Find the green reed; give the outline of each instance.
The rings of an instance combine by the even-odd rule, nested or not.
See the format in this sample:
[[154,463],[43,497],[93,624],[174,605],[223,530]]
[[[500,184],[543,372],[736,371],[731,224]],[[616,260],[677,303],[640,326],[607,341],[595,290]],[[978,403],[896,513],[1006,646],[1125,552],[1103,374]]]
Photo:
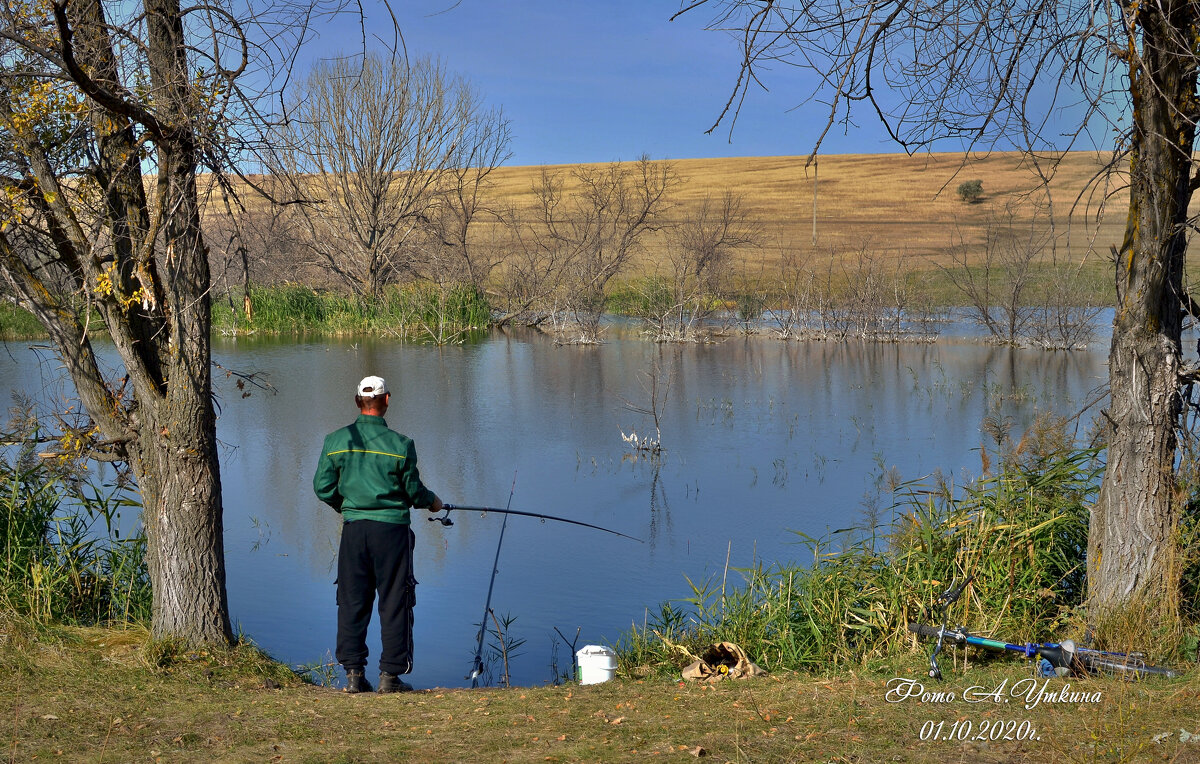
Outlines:
[[45,330],[32,314],[6,300],[0,299],[0,340],[12,340],[36,338],[45,335]]
[[470,332],[491,326],[492,309],[483,292],[466,285],[440,285],[424,282],[416,282],[400,286],[390,287],[377,299],[318,290],[294,284],[254,289],[251,293],[252,319],[245,318],[242,294],[232,294],[213,303],[213,330],[219,333],[313,334],[332,335],[366,334],[440,343],[457,341]]
[[140,533],[121,539],[118,524],[121,511],[139,506],[121,490],[103,487],[88,477],[57,469],[51,460],[39,459],[28,444],[14,450],[11,446],[0,459],[0,509],[4,516],[0,524],[0,609],[30,617],[37,621],[86,624],[142,622],[149,619],[150,590],[145,561],[145,539]]
[[619,666],[628,673],[675,672],[711,644],[720,641],[736,642],[763,668],[826,671],[847,665],[868,666],[914,646],[906,624],[924,619],[937,596],[952,584],[974,576],[950,618],[979,632],[1021,641],[1066,636],[1086,595],[1085,579],[1088,507],[1098,488],[1100,468],[1093,451],[1076,450],[1011,463],[960,491],[944,484],[907,483],[897,488],[893,522],[886,528],[852,529],[819,539],[799,534],[806,558],[792,563],[733,568],[704,582],[688,582],[692,594],[662,606],[625,634],[618,645]]

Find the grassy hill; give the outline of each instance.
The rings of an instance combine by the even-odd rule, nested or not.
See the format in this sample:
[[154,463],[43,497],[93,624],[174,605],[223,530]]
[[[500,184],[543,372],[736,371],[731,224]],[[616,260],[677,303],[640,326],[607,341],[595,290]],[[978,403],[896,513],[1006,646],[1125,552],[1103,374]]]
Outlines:
[[[684,182],[677,191],[671,217],[678,218],[708,195],[717,196],[727,189],[743,195],[745,208],[761,227],[762,245],[744,255],[750,265],[778,266],[781,251],[788,248],[819,259],[838,258],[864,250],[876,257],[902,260],[905,268],[924,271],[945,260],[950,248],[966,243],[979,256],[990,225],[1019,234],[1053,225],[1055,250],[1045,254],[1077,264],[1106,264],[1110,247],[1121,243],[1128,199],[1121,173],[1107,180],[1100,176],[1111,156],[1079,152],[1066,155],[1045,187],[1041,175],[1052,171],[1045,159],[1040,166],[1020,153],[1002,153],[966,158],[959,154],[821,156],[816,166],[807,166],[805,157],[779,157],[670,160]],[[496,196],[521,208],[531,208],[535,200],[532,188],[543,169],[564,174],[569,191],[572,166],[502,167],[494,173]],[[960,182],[981,179],[984,195],[977,203],[964,203],[955,192]],[[648,251],[651,261],[661,253],[652,242]],[[814,186],[816,191],[815,236],[814,241]]]

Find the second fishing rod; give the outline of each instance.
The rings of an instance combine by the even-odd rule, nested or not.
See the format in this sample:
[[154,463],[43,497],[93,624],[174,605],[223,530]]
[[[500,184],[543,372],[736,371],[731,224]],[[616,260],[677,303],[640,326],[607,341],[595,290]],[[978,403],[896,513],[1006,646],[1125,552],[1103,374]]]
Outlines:
[[443,515],[431,517],[427,520],[439,522],[446,528],[454,525],[448,514],[452,511],[470,511],[482,514],[494,513],[502,515],[503,519],[490,575],[484,609],[480,620],[471,670],[465,678],[471,680],[472,688],[478,687],[479,678],[485,670],[482,658],[484,638],[487,632],[487,620],[492,613],[490,605],[497,573],[500,554],[509,516],[522,516],[565,523],[598,530],[642,543],[641,539],[604,527],[564,517],[510,509],[515,490],[516,473],[514,473],[513,481],[507,505],[503,508],[476,506],[467,506],[443,503]]

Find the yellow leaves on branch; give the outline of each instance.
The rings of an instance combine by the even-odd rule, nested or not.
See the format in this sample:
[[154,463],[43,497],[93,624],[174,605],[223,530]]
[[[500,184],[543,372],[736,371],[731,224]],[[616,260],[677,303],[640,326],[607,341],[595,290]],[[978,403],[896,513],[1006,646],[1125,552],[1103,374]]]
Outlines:
[[15,136],[38,139],[37,132],[49,129],[55,130],[83,115],[86,107],[81,97],[62,83],[47,78],[24,77],[10,85],[8,108],[3,115],[3,127]]
[[5,184],[0,191],[0,232],[5,232],[22,221],[29,207],[25,190],[11,184]]
[[148,297],[143,287],[139,287],[129,294],[122,294],[116,277],[116,263],[109,263],[97,276],[91,292],[97,297],[111,299],[119,305],[121,309],[127,311],[136,304],[148,304]]
[[56,47],[51,4],[50,0],[11,0],[7,5],[8,17],[11,21],[11,33],[19,36],[41,47]]
[[77,459],[89,449],[91,441],[99,434],[99,428],[94,426],[90,430],[83,432],[69,430],[62,434],[58,440],[58,450],[51,454],[63,461]]

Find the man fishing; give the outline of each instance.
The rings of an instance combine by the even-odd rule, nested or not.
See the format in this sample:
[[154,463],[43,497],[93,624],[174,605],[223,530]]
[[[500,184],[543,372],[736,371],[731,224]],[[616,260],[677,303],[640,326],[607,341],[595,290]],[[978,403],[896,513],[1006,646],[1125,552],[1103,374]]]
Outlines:
[[368,653],[365,640],[374,598],[378,591],[382,642],[378,693],[411,691],[412,687],[398,677],[411,672],[413,651],[413,612],[416,582],[413,572],[413,549],[415,537],[410,525],[410,507],[424,507],[435,513],[443,509],[443,502],[421,482],[413,440],[390,429],[384,419],[391,398],[384,378],[368,375],[357,386],[354,401],[361,412],[354,423],[326,436],[312,485],[318,498],[343,516],[337,579],[338,623],[336,657],[347,674],[347,693],[371,692],[372,688],[364,675]]

